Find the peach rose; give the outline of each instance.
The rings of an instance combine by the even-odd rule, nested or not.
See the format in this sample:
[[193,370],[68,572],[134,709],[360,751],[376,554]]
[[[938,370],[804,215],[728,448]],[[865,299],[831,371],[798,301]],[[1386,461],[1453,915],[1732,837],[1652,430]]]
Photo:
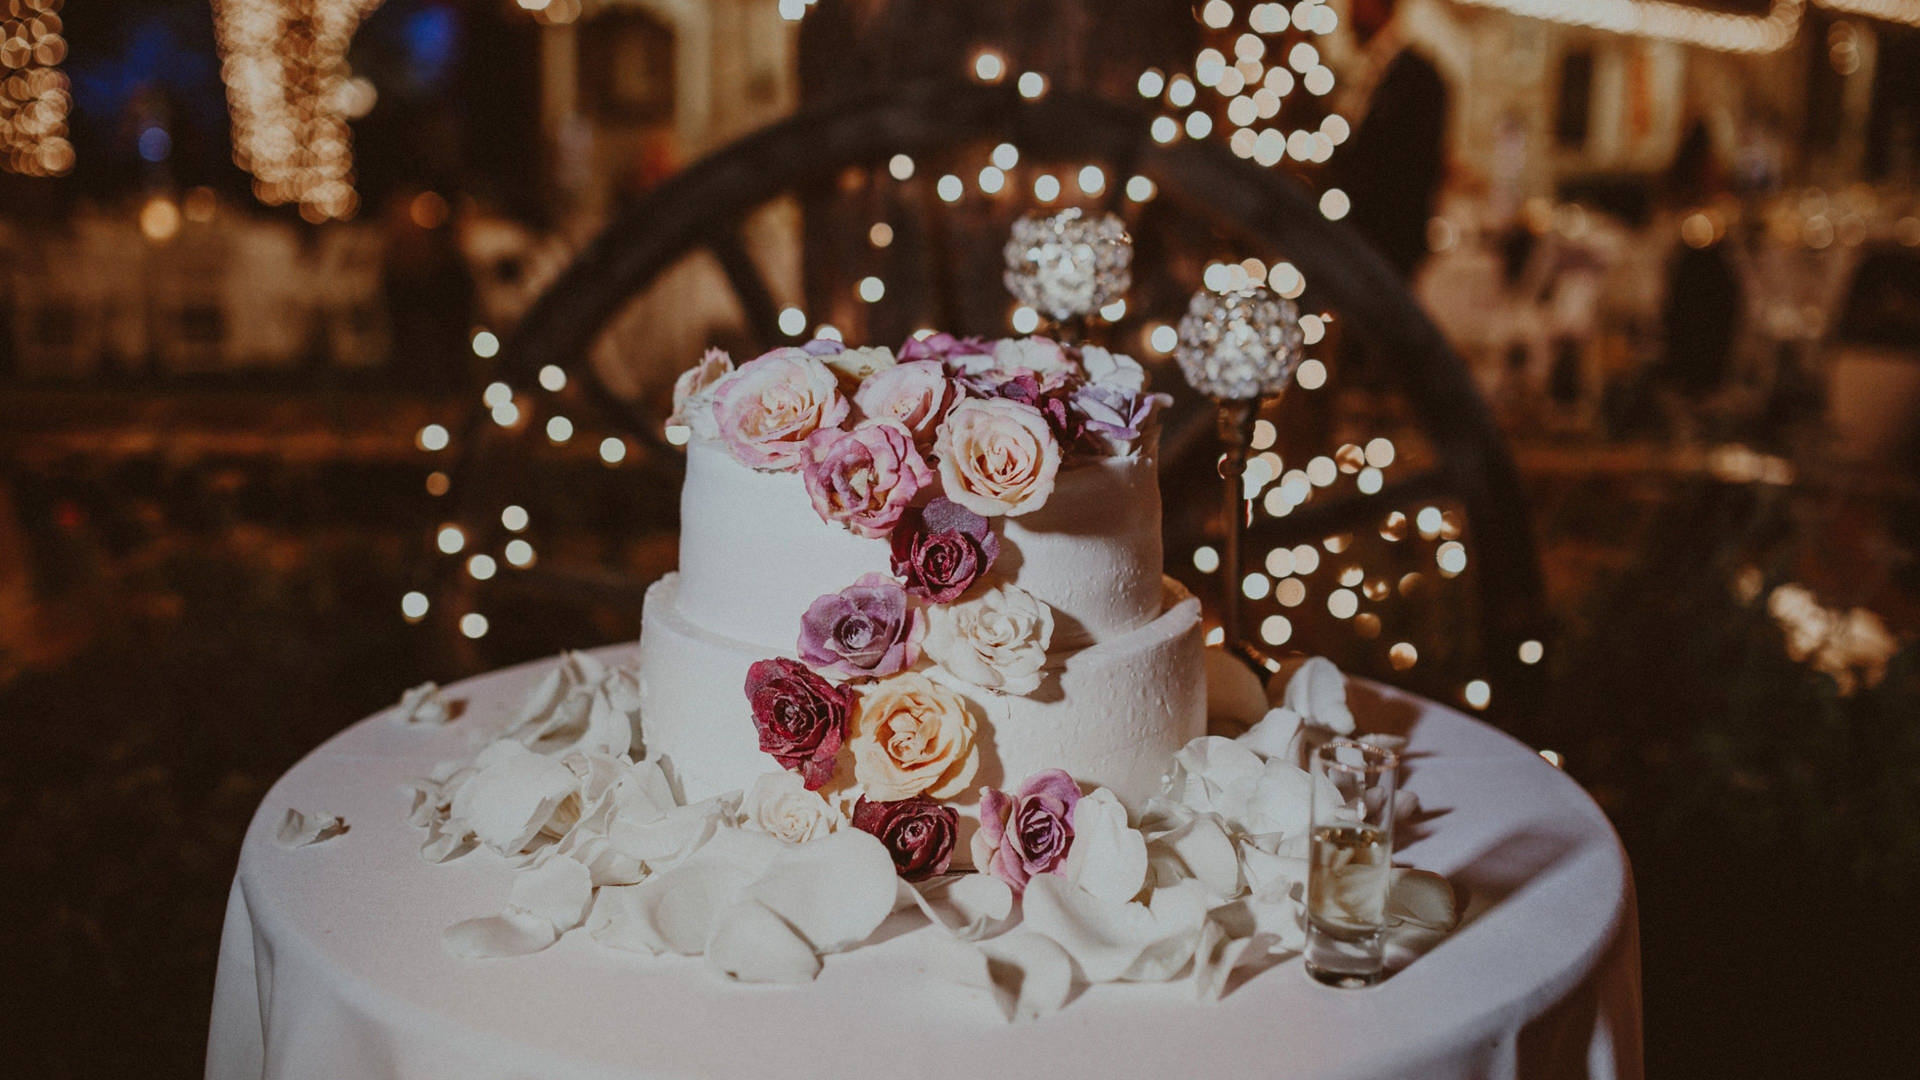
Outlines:
[[1018,516],[1040,508],[1052,493],[1060,463],[1061,450],[1044,416],[1031,406],[1004,399],[968,399],[954,407],[940,431],[935,447],[946,497],[983,516]]
[[975,741],[976,721],[966,699],[918,673],[904,672],[864,688],[853,721],[852,751],[855,777],[869,799],[894,802],[924,794],[935,799],[950,798],[966,790],[978,767],[979,751]]
[[673,413],[666,422],[670,426],[687,426],[703,438],[716,438],[717,430],[713,416],[713,402],[720,383],[736,369],[729,355],[722,349],[710,348],[696,365],[681,374],[676,381],[673,394]]
[[818,353],[819,358],[836,374],[843,394],[851,398],[866,379],[891,369],[897,364],[892,350],[884,346],[842,348],[837,351]]
[[719,384],[714,409],[719,434],[737,460],[752,468],[769,471],[787,471],[799,466],[806,442],[816,431],[838,427],[846,418],[851,408],[841,393],[835,373],[817,358],[795,347],[773,351],[743,365]]
[[963,394],[961,387],[949,379],[942,365],[935,360],[919,360],[900,363],[867,378],[854,396],[854,402],[864,416],[871,419],[889,419],[899,422],[912,433],[915,443],[923,452],[931,448],[941,423],[952,406]]

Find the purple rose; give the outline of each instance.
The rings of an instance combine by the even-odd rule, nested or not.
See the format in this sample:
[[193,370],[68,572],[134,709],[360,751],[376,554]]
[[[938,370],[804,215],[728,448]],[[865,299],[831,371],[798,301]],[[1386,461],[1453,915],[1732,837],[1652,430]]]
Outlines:
[[981,788],[980,825],[972,840],[972,854],[976,867],[999,878],[1017,893],[1023,893],[1028,881],[1036,874],[1060,872],[1075,836],[1072,825],[1073,812],[1082,795],[1076,782],[1065,772],[1054,768],[1030,776],[1013,797],[993,788]]
[[945,332],[938,332],[922,338],[910,338],[897,353],[899,361],[938,360],[950,375],[957,377],[976,374],[991,369],[995,363],[995,348],[983,339],[975,337],[959,338]]
[[933,473],[916,446],[913,432],[896,420],[884,419],[866,421],[850,431],[822,430],[812,434],[799,457],[804,483],[814,508],[823,521],[840,523],[855,535],[870,538],[887,537],[919,492],[933,482]]
[[832,776],[835,759],[846,738],[848,722],[858,695],[849,687],[837,687],[796,661],[782,658],[759,661],[750,666],[745,686],[762,751],[772,755],[782,767],[799,773],[808,789],[815,790],[825,785]]
[[874,802],[862,796],[855,805],[851,820],[854,827],[871,834],[881,841],[893,859],[899,877],[911,883],[944,873],[948,870],[957,833],[958,814],[950,807],[941,806],[924,796],[894,802]]
[[894,574],[906,581],[906,591],[934,603],[947,603],[960,597],[989,570],[998,555],[1000,542],[987,519],[946,498],[934,498],[924,509],[907,513],[892,534],[891,568]]
[[867,574],[842,591],[817,598],[803,616],[797,651],[808,665],[853,677],[884,677],[908,669],[919,659],[919,643],[926,630],[925,614],[911,607],[903,587],[881,574]]
[[1030,371],[1022,371],[998,382],[988,395],[1014,401],[1033,407],[1041,413],[1061,447],[1072,447],[1083,434],[1084,419],[1072,405],[1074,388],[1069,376],[1057,374],[1043,378]]
[[1089,384],[1076,389],[1071,400],[1073,410],[1080,417],[1082,438],[1098,452],[1108,456],[1122,456],[1131,452],[1144,433],[1152,417],[1159,409],[1170,406],[1172,398],[1162,393],[1129,394],[1121,390],[1096,384]]

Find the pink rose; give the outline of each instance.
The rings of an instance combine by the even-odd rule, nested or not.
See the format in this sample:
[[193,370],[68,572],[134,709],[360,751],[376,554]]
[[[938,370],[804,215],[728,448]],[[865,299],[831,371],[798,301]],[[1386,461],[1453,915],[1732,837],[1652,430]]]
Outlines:
[[818,431],[837,428],[848,416],[850,405],[840,392],[835,373],[820,360],[798,348],[777,349],[743,365],[720,384],[715,401],[715,417],[719,433],[735,459],[752,468],[770,471],[788,471],[799,465],[808,439]]
[[963,390],[948,378],[941,364],[934,360],[918,360],[898,364],[867,377],[854,396],[855,404],[866,418],[897,420],[912,433],[916,445],[923,451],[931,448],[941,422],[951,408],[963,395]]
[[1033,406],[1005,399],[968,399],[956,405],[941,428],[935,448],[946,497],[983,516],[1017,516],[1040,508],[1051,495],[1060,464],[1061,448],[1046,418]]
[[911,432],[896,420],[869,420],[850,431],[818,430],[807,440],[801,458],[802,475],[813,506],[823,521],[837,522],[859,537],[886,538],[921,490],[933,482],[933,474],[916,447]]
[[1082,794],[1077,783],[1063,770],[1054,769],[1040,772],[1027,779],[1014,796],[993,788],[981,788],[980,826],[973,839],[971,851],[976,868],[1001,879],[1019,894],[1036,873],[1060,873],[1074,839],[1073,815]]
[[724,350],[710,347],[696,365],[681,374],[676,381],[673,394],[674,410],[667,422],[669,426],[682,425],[690,426],[703,437],[712,438],[716,433],[712,414],[713,402],[720,383],[735,370],[732,360]]

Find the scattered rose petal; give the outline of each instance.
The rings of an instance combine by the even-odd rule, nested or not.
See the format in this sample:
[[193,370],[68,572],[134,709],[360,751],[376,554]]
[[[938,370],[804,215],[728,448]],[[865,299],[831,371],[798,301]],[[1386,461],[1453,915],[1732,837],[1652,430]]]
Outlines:
[[705,951],[706,961],[711,967],[730,978],[747,983],[806,983],[816,977],[822,965],[818,954],[781,916],[763,903],[747,900],[736,904],[722,914]]
[[1291,762],[1298,759],[1298,739],[1304,727],[1304,721],[1300,714],[1284,706],[1269,709],[1257,723],[1235,741],[1264,758]]
[[882,843],[868,833],[848,828],[808,844],[788,847],[772,867],[745,889],[744,895],[777,913],[820,953],[838,952],[867,940],[892,911],[896,892],[894,862]]
[[954,942],[937,952],[934,967],[951,980],[989,993],[1008,1021],[1038,1019],[1061,1009],[1072,991],[1073,961],[1061,946],[1044,936],[1029,931],[1016,931],[984,942]]
[[1133,900],[1145,885],[1148,867],[1147,843],[1141,832],[1129,826],[1127,810],[1110,790],[1101,787],[1078,801],[1073,814],[1074,840],[1064,865],[1064,875],[1067,880],[1099,898],[1122,903]]
[[996,877],[981,872],[951,876],[919,885],[901,882],[900,889],[930,920],[951,936],[964,941],[975,941],[997,932],[1012,915],[1013,893],[1010,887]]
[[593,882],[588,868],[571,858],[557,857],[548,860],[540,866],[515,875],[508,901],[509,911],[536,915],[547,920],[560,932],[579,926],[585,919],[593,898]]
[[394,715],[395,722],[404,726],[439,726],[448,723],[452,717],[451,705],[444,699],[437,683],[428,681],[411,688],[404,692]]
[[1198,883],[1189,881],[1157,889],[1148,904],[1116,903],[1096,897],[1054,875],[1039,875],[1029,882],[1023,904],[1025,928],[1050,938],[1070,955],[1088,982],[1135,981],[1163,981],[1176,973],[1191,960],[1207,910],[1205,892]]
[[347,832],[348,826],[345,820],[331,813],[319,812],[308,813],[289,807],[276,832],[276,842],[283,848],[293,849],[327,841]]
[[448,954],[460,959],[481,959],[525,955],[544,950],[557,940],[558,932],[550,921],[536,914],[510,911],[495,915],[466,920],[449,927],[442,933],[443,947]]
[[[1283,663],[1282,670],[1269,682],[1269,694],[1280,698],[1280,703],[1300,715],[1308,723],[1346,736],[1355,730],[1355,720],[1348,706],[1345,676],[1331,661],[1317,656]],[[1280,694],[1274,695],[1274,690],[1284,688]]]

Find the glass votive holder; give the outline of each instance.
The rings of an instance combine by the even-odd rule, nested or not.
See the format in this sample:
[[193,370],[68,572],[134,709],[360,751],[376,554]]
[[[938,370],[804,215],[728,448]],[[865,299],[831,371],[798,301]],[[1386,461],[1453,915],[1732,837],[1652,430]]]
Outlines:
[[1309,759],[1313,780],[1309,876],[1307,888],[1308,929],[1304,961],[1307,972],[1320,983],[1346,988],[1364,987],[1379,981],[1384,971],[1383,941],[1393,848],[1393,808],[1399,761],[1391,750],[1341,737],[1316,748]]

